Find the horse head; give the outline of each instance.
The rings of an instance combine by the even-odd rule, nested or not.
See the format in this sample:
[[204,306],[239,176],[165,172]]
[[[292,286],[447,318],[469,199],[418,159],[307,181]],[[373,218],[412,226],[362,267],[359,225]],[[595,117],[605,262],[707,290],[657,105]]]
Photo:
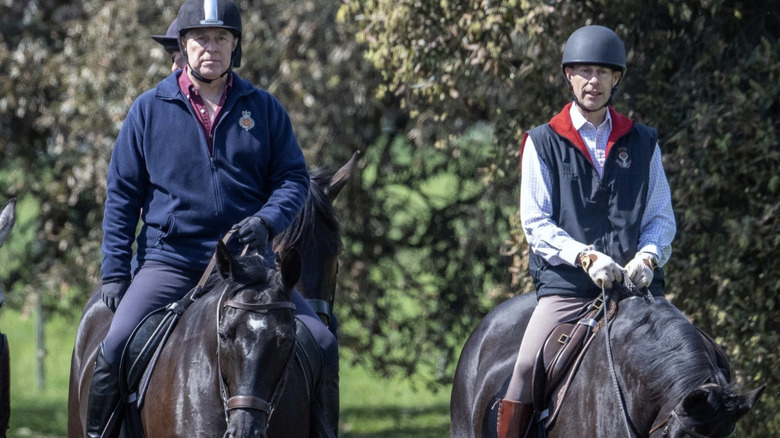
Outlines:
[[359,154],[356,152],[349,161],[334,173],[324,169],[317,169],[311,172],[309,193],[303,209],[291,226],[274,239],[274,251],[282,256],[292,249],[299,252],[304,270],[296,287],[327,325],[329,320],[335,293],[338,269],[338,257],[343,249],[339,225],[334,212],[332,203],[349,180],[353,166]]
[[282,392],[286,373],[294,352],[295,338],[294,306],[291,301],[291,293],[301,274],[301,260],[295,251],[291,251],[282,258],[280,272],[269,270],[264,259],[258,254],[234,257],[223,243],[219,242],[217,248],[217,270],[224,283],[218,309],[217,335],[218,339],[217,354],[221,390],[227,421],[225,438],[240,437],[264,438],[271,415]]
[[737,421],[745,415],[756,403],[765,389],[765,385],[742,395],[735,394],[730,386],[712,383],[706,383],[692,390],[679,402],[663,422],[656,424],[649,437],[674,438],[692,437],[701,438],[724,438],[736,436]]

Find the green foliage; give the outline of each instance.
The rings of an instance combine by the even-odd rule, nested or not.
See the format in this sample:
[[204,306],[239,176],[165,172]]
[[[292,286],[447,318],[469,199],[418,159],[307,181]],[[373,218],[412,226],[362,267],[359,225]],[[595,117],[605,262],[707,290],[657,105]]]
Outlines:
[[508,219],[514,210],[515,191],[497,191],[487,180],[498,151],[492,140],[492,131],[487,125],[478,125],[450,146],[440,148],[418,147],[401,137],[385,138],[366,151],[361,194],[367,198],[356,202],[363,207],[360,216],[350,218],[355,227],[347,230],[345,257],[349,281],[342,284],[347,293],[338,298],[349,309],[341,313],[343,343],[358,352],[371,352],[355,357],[361,361],[373,360],[382,373],[405,375],[422,372],[446,381],[452,370],[460,343],[476,322],[474,318],[492,308],[491,296],[506,296],[510,260],[498,251],[508,233]]
[[[526,266],[528,249],[517,219],[519,141],[526,130],[549,119],[569,98],[560,70],[561,49],[570,32],[586,23],[612,26],[627,44],[628,68],[616,109],[659,130],[679,228],[672,259],[667,266],[669,295],[680,308],[728,349],[740,386],[778,385],[778,298],[780,185],[780,105],[780,26],[774,1],[690,0],[679,2],[646,1],[452,0],[423,1],[347,0],[343,2],[238,0],[244,12],[243,65],[237,72],[278,96],[289,111],[309,162],[313,165],[341,163],[356,149],[366,150],[358,174],[338,201],[345,238],[337,310],[342,324],[341,343],[357,353],[353,361],[373,362],[382,374],[421,375],[433,382],[448,380],[463,341],[478,320],[502,298],[531,288]],[[47,312],[78,311],[99,274],[102,209],[106,168],[114,138],[133,99],[168,74],[168,56],[148,35],[162,33],[176,14],[176,6],[159,0],[52,2],[9,1],[0,5],[0,185],[3,200],[13,196],[20,200],[18,225],[0,255],[0,270],[10,307],[29,306],[30,298],[42,290]],[[780,435],[780,394],[769,390],[749,419],[749,437]]]

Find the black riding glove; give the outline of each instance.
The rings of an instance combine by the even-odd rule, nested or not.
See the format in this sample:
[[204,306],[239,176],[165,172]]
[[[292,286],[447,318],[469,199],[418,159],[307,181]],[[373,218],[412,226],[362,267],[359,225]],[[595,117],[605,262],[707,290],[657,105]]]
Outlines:
[[237,229],[240,242],[248,245],[249,249],[256,249],[265,246],[268,242],[270,231],[265,223],[260,217],[254,216],[249,216],[231,228]]
[[103,283],[101,290],[102,299],[106,305],[114,314],[121,300],[128,288],[130,283],[128,280],[110,280],[107,282]]

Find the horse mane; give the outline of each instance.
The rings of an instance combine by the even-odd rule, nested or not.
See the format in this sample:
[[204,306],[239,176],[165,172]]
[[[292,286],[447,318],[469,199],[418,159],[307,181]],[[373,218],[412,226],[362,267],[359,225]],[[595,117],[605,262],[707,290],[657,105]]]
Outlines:
[[288,250],[297,246],[306,240],[316,235],[325,241],[323,245],[340,250],[342,244],[337,233],[315,233],[318,223],[338,231],[339,224],[335,215],[332,204],[326,191],[333,175],[332,171],[326,168],[317,168],[310,173],[310,185],[308,195],[302,211],[288,228],[274,238],[274,251],[278,254],[283,254]]
[[676,307],[665,299],[656,299],[652,302],[640,299],[629,299],[621,302],[616,322],[623,322],[614,328],[614,338],[623,340],[631,355],[633,363],[641,364],[640,373],[646,376],[645,380],[652,383],[649,388],[655,401],[679,401],[695,388],[707,382],[717,383],[730,393],[730,386],[710,358],[700,333]]

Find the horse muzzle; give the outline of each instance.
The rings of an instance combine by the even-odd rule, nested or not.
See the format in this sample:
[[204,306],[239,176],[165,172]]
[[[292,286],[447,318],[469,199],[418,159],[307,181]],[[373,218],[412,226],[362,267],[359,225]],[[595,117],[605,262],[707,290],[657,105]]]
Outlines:
[[267,438],[268,417],[265,412],[252,409],[236,409],[230,411],[230,415],[225,433],[223,438]]

